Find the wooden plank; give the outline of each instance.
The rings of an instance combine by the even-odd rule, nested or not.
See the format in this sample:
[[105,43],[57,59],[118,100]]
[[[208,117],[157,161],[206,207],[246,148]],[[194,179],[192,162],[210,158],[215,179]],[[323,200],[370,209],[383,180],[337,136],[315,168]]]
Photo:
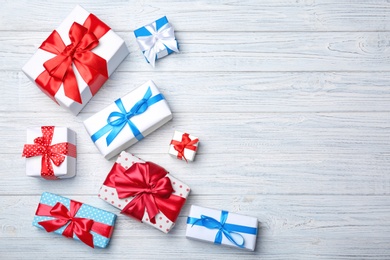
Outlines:
[[[81,4],[89,11],[94,13],[116,30],[133,30],[166,14],[178,31],[196,31],[209,32],[232,31],[368,31],[384,31],[389,30],[390,14],[387,1],[383,0],[376,0],[366,1],[362,0],[345,2],[333,0],[312,1],[276,0],[255,1],[249,0],[212,2],[205,0],[200,0],[190,4],[179,0],[170,1],[156,0],[152,2],[126,2],[118,0],[107,2],[103,0],[81,2],[77,0],[65,1],[40,1],[7,1],[2,4],[2,14],[0,18],[0,30],[15,31],[30,31],[53,30],[68,14],[77,4]],[[15,16],[24,17],[22,21],[15,20]]]
[[[187,131],[199,137],[203,143],[200,153],[211,154],[223,153],[228,154],[244,153],[249,150],[255,153],[267,153],[276,154],[280,153],[297,154],[331,154],[336,152],[340,154],[389,154],[390,148],[388,141],[390,128],[389,113],[384,113],[209,113],[205,114],[199,113],[174,113],[174,119],[149,136],[132,147],[137,153],[167,153],[167,144],[171,139],[174,129]],[[86,113],[81,114],[76,118],[65,112],[60,117],[57,113],[48,111],[45,115],[37,116],[34,112],[16,113],[8,113],[8,118],[2,111],[0,121],[3,131],[2,138],[8,141],[0,147],[0,154],[19,154],[24,142],[26,127],[33,125],[60,125],[69,126],[78,133],[78,145],[80,154],[97,152],[82,124],[82,120],[87,118],[92,114]]]
[[[190,197],[179,218],[175,227],[170,234],[166,235],[120,214],[111,244],[106,250],[93,250],[80,243],[56,235],[50,234],[31,226],[32,215],[25,212],[34,212],[40,196],[0,196],[1,209],[0,220],[2,224],[0,235],[2,242],[0,249],[0,254],[7,259],[20,257],[20,246],[23,245],[23,252],[30,257],[43,258],[53,257],[53,252],[61,251],[63,255],[81,259],[92,256],[102,260],[108,256],[113,260],[129,253],[135,259],[146,257],[157,258],[161,255],[174,258],[180,255],[192,255],[200,258],[225,259],[232,255],[245,259],[251,259],[260,257],[264,259],[276,259],[280,258],[299,259],[308,258],[315,256],[321,259],[349,259],[362,257],[366,259],[385,259],[390,253],[390,249],[387,245],[390,241],[388,234],[390,230],[389,222],[382,221],[390,214],[389,196],[277,196],[267,195],[251,200],[240,199],[236,196],[190,196]],[[254,216],[259,219],[260,231],[257,241],[258,245],[255,252],[248,252],[185,239],[185,220],[188,213],[190,204],[202,204],[209,207],[218,208],[222,205],[226,205],[225,209],[234,212]],[[118,213],[118,211],[99,199],[88,196],[71,196],[72,199],[79,200]]]
[[[201,193],[209,194],[211,187],[202,185],[205,179],[221,188],[220,193],[243,192],[223,188],[237,182],[250,194],[302,194],[390,194],[390,179],[388,175],[390,168],[389,123],[389,113],[373,113],[289,114],[281,113],[253,114],[249,113],[239,114],[216,113],[198,114],[178,114],[174,115],[174,120],[127,150],[146,160],[150,160],[162,165]],[[3,137],[6,141],[0,149],[5,161],[0,167],[0,171],[5,172],[14,167],[17,174],[4,176],[1,184],[0,194],[23,194],[23,190],[38,193],[42,187],[59,189],[64,192],[77,193],[82,190],[88,194],[95,194],[103,181],[114,160],[106,161],[98,152],[81,124],[72,124],[71,128],[78,133],[78,175],[76,179],[54,183],[27,178],[24,174],[24,161],[20,156],[25,138],[25,127],[14,128],[15,123],[22,122],[26,125],[36,124],[37,119],[33,117],[34,113],[26,113],[23,117],[9,118],[8,123],[0,122],[3,127]],[[196,163],[188,165],[167,155],[168,144],[174,129],[184,130],[193,133],[208,133],[198,135],[201,141]],[[39,120],[40,125],[51,125],[54,121],[58,125],[66,125],[73,116],[59,118],[56,113],[48,114]],[[6,189],[14,185],[25,187],[22,191]]]
[[[180,42],[181,54],[173,54],[159,61],[154,69],[146,62],[133,37],[128,31],[117,33],[124,38],[130,50],[130,54],[118,68],[118,71],[127,71],[132,72],[149,71],[214,72],[241,72],[324,71],[353,71],[357,72],[386,71],[390,70],[387,44],[388,32],[253,32],[249,33],[235,32],[220,32],[211,34],[203,32],[178,32],[177,37]],[[32,55],[50,32],[10,32],[0,39],[0,64],[4,70],[12,70],[19,71],[24,64]]]
[[[390,89],[388,85],[390,74],[386,72],[337,72],[327,73],[309,72],[305,73],[299,72],[272,73],[256,72],[245,73],[219,72],[214,73],[202,72],[118,72],[114,73],[106,83],[83,110],[82,112],[95,113],[148,80],[153,79],[167,100],[173,112],[188,113],[194,112],[194,107],[198,113],[217,112],[239,113],[248,112],[361,112],[390,111]],[[0,95],[8,97],[0,103],[0,111],[7,111],[12,107],[13,112],[19,111],[44,112],[50,110],[63,115],[67,114],[44,94],[20,71],[0,71],[0,85],[5,86],[0,89]],[[17,90],[11,86],[18,86]]]
[[[213,196],[236,195],[238,199],[247,200],[259,198],[265,195],[305,195],[310,196],[314,194],[341,195],[390,195],[390,177],[388,173],[390,169],[389,152],[384,154],[373,151],[367,154],[355,153],[351,147],[351,154],[331,153],[315,154],[267,153],[250,148],[248,153],[244,152],[235,154],[198,154],[195,163],[188,164],[171,157],[167,154],[140,153],[136,148],[130,148],[129,151],[145,160],[154,162],[162,166],[173,175],[190,186],[194,195],[208,195]],[[20,155],[2,154],[4,161],[0,166],[0,172],[7,173],[3,175],[0,185],[0,196],[12,195],[17,196],[22,196],[27,194],[36,195],[44,191],[57,192],[66,195],[85,194],[95,196],[115,161],[107,161],[99,154],[79,154],[78,159],[77,177],[70,179],[53,182],[25,176],[25,162]],[[8,187],[19,187],[14,189]],[[245,193],[245,198],[241,197]]]

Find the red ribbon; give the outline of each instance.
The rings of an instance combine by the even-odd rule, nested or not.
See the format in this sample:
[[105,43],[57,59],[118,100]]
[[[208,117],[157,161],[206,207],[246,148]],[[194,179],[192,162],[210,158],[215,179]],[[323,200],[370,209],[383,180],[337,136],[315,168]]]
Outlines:
[[188,162],[185,156],[184,155],[184,149],[188,149],[194,151],[198,150],[197,149],[197,146],[195,146],[196,142],[197,144],[199,140],[197,138],[193,140],[191,140],[188,133],[184,133],[182,136],[182,138],[181,142],[175,140],[171,140],[171,142],[170,144],[174,145],[174,149],[178,152],[177,158],[182,159],[183,157],[185,161]]
[[106,60],[90,51],[99,44],[99,39],[111,29],[94,15],[90,14],[82,26],[74,21],[69,31],[69,36],[71,43],[66,46],[58,32],[54,30],[50,36],[41,44],[40,49],[47,51],[56,55],[54,58],[50,59],[43,64],[45,70],[35,80],[41,90],[55,101],[54,97],[63,82],[65,95],[78,103],[82,103],[77,81],[72,64],[74,64],[81,76],[88,85],[93,96],[108,78],[107,64]]
[[32,157],[38,156],[42,156],[41,167],[41,176],[46,179],[51,180],[58,178],[54,175],[54,171],[52,163],[58,167],[62,164],[66,156],[76,157],[76,146],[73,144],[67,142],[59,143],[51,145],[52,140],[54,132],[54,126],[42,126],[41,129],[43,136],[34,139],[34,144],[25,144],[24,147],[22,156],[27,158]]
[[164,214],[167,218],[173,222],[175,222],[186,199],[171,193],[174,192],[170,179],[166,176],[168,173],[165,169],[151,162],[146,162],[144,163],[136,163],[126,170],[120,165],[115,163],[112,169],[105,180],[104,185],[112,187],[116,189],[118,193],[118,197],[122,199],[134,196],[134,198],[122,209],[121,213],[135,218],[141,222],[146,209],[151,223],[156,223],[155,216],[160,212]]
[[93,239],[93,235],[89,232],[91,231],[108,238],[110,238],[113,230],[113,226],[110,226],[103,223],[97,222],[91,219],[85,218],[75,217],[75,216],[82,205],[82,203],[76,201],[70,200],[70,211],[66,206],[59,202],[58,202],[52,207],[48,205],[44,204],[39,204],[35,215],[40,216],[44,216],[53,217],[55,219],[38,222],[47,232],[52,232],[70,223],[63,231],[62,235],[69,238],[73,238],[74,234],[83,242],[94,249]]

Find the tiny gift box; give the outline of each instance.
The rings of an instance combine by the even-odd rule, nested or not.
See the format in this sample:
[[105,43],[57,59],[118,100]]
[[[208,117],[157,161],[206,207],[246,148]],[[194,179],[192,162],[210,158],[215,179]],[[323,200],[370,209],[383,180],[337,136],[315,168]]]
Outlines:
[[158,165],[151,162],[146,162],[138,158],[133,155],[123,151],[118,158],[100,189],[98,196],[108,203],[121,210],[121,213],[152,226],[167,234],[173,227],[191,189],[187,185],[170,175],[165,169]]
[[75,240],[79,240],[91,247],[96,247],[105,248],[109,243],[114,227],[117,216],[113,213],[90,206],[61,196],[46,192],[42,194],[32,225],[45,230],[48,232],[53,232]]
[[258,221],[256,218],[218,210],[192,205],[190,211],[187,221],[186,237],[188,238],[212,242],[216,244],[221,244],[234,247],[246,249],[254,251],[256,243],[258,228]]
[[194,161],[195,156],[198,148],[199,140],[198,138],[187,133],[183,133],[178,131],[175,131],[171,141],[170,146],[168,152],[171,155],[181,160],[190,161]]
[[151,23],[139,28],[134,31],[135,36],[138,44],[143,53],[143,54],[149,64],[150,63],[154,68],[155,65],[155,61],[164,57],[174,52],[179,52],[179,47],[175,37],[174,29],[168,21],[168,20],[165,16]]
[[123,150],[129,147],[145,137],[172,119],[172,114],[167,102],[164,97],[159,91],[153,81],[149,81],[134,90],[84,121],[84,125],[92,140],[102,155],[107,159],[109,159],[118,154]]
[[46,94],[62,107],[76,116],[88,102],[97,92],[122,61],[129,53],[124,41],[109,27],[94,15],[86,11],[80,6],[76,6],[73,11],[69,14],[57,29],[52,32],[22,69],[25,74]]
[[43,126],[41,127],[31,127],[27,129],[27,142],[24,146],[22,157],[26,157],[26,172],[27,176],[40,177],[50,180],[75,177],[76,173],[76,133],[73,131],[65,127],[51,126]]

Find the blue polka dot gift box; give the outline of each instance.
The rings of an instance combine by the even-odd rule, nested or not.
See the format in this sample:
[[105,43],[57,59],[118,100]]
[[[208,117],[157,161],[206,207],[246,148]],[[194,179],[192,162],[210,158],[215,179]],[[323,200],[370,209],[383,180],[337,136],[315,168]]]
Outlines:
[[45,191],[42,195],[36,211],[32,225],[47,231],[62,235],[66,237],[81,241],[92,248],[96,247],[105,248],[109,244],[117,216],[113,213],[90,206],[61,196],[46,192]]
[[133,155],[123,151],[118,157],[107,177],[100,189],[98,196],[103,200],[122,211],[120,213],[151,226],[167,234],[173,228],[182,208],[183,207],[190,192],[190,187],[174,177],[159,165],[145,161]]
[[192,205],[187,219],[186,238],[205,241],[220,245],[224,245],[254,251],[255,249],[258,230],[258,222],[257,218],[228,212],[228,211],[212,209],[198,206]]
[[165,16],[151,23],[137,29],[134,32],[137,42],[144,56],[148,63],[155,67],[155,61],[164,57],[174,52],[179,52],[179,48],[172,25],[168,21],[168,20]]

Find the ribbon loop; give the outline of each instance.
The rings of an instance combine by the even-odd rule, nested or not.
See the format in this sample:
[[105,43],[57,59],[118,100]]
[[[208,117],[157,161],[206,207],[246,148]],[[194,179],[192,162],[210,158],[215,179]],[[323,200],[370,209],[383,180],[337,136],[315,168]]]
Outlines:
[[147,162],[143,163],[134,163],[130,168],[126,170],[118,164],[116,162],[103,185],[114,187],[117,191],[119,199],[123,199],[133,197],[131,201],[122,209],[121,213],[128,215],[140,221],[141,222],[146,211],[149,217],[151,223],[156,223],[155,217],[160,212],[164,214],[167,218],[173,222],[175,222],[181,209],[185,202],[185,198],[172,194],[174,191],[170,180],[166,175],[168,174],[166,170],[160,166],[151,162]]
[[99,38],[111,29],[102,22],[94,15],[90,14],[83,25],[74,22],[69,30],[69,38],[71,43],[66,46],[61,37],[57,31],[53,31],[51,35],[41,44],[40,49],[55,54],[56,56],[46,61],[43,65],[45,69],[35,80],[42,90],[54,100],[54,96],[63,83],[65,95],[76,102],[82,103],[80,92],[75,74],[72,67],[73,63],[83,79],[90,88],[93,96],[99,88],[108,78],[107,61],[90,51],[99,45]]
[[177,46],[177,42],[175,39],[174,30],[170,23],[166,23],[157,30],[156,21],[151,24],[144,27],[147,31],[151,34],[147,36],[141,36],[137,37],[137,41],[140,47],[148,61],[155,68],[155,61],[159,52],[163,51],[167,48],[175,52],[179,52]]
[[106,138],[106,143],[108,147],[112,142],[127,124],[137,140],[142,140],[144,137],[139,130],[131,120],[135,116],[140,115],[147,111],[148,107],[164,99],[164,97],[162,94],[158,94],[152,97],[152,92],[149,86],[143,97],[127,112],[123,104],[121,99],[116,100],[115,103],[117,107],[120,111],[115,111],[110,113],[107,119],[107,125],[106,125],[91,136],[92,141],[95,142],[103,136],[108,133],[109,133]]

